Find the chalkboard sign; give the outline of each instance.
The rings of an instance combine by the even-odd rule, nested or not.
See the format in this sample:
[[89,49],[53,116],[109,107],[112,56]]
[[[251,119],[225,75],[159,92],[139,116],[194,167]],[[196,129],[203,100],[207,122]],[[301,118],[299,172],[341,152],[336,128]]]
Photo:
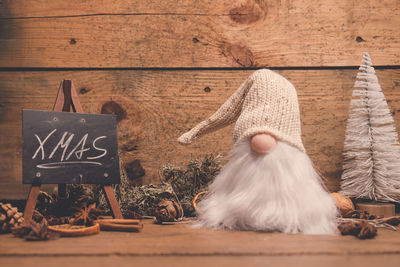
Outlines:
[[28,184],[113,184],[120,183],[120,178],[116,123],[116,118],[112,115],[105,115],[47,111],[23,110],[23,183]]

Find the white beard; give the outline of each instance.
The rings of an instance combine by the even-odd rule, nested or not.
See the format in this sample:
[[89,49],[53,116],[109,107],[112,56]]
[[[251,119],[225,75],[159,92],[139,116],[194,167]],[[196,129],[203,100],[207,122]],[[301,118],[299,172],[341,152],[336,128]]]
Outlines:
[[236,145],[230,153],[229,160],[209,188],[209,194],[199,203],[198,218],[194,226],[207,228],[218,229],[265,231],[277,231],[285,233],[322,234],[334,234],[336,230],[336,221],[337,209],[333,199],[329,195],[321,186],[320,179],[313,167],[312,163],[307,154],[283,142],[278,142],[275,148],[269,154],[262,156],[251,151],[249,139]]

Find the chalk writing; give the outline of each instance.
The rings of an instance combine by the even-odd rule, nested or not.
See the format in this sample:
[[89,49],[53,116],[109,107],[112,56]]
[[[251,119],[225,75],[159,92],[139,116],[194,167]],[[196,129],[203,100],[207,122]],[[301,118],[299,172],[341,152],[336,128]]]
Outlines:
[[44,155],[44,149],[43,145],[48,139],[56,130],[55,128],[48,136],[47,134],[47,136],[42,142],[41,140],[37,134],[34,135],[37,139],[38,140],[40,145],[33,156],[32,159],[36,158],[36,156],[40,150],[42,153],[42,160],[43,160],[45,156]]
[[[88,133],[85,134],[78,142],[69,152],[65,158],[65,156],[70,146],[74,139],[75,135],[76,134],[65,131],[62,135],[60,139],[54,147],[51,152],[48,156],[48,159],[52,159],[56,152],[60,150],[62,151],[61,157],[59,162],[54,162],[42,164],[37,164],[36,167],[41,168],[49,169],[60,168],[71,166],[75,164],[80,164],[103,165],[99,162],[87,161],[88,160],[93,160],[98,159],[104,157],[107,153],[107,149],[102,148],[96,145],[97,141],[103,139],[107,138],[107,136],[100,136],[94,139],[92,146],[93,149],[102,152],[101,154],[94,156],[87,156],[85,161],[68,161],[73,155],[78,160],[82,160],[84,153],[91,150],[91,147],[86,147],[86,143],[88,138]],[[46,143],[57,131],[57,129],[53,129],[43,140],[36,134],[34,135],[38,142],[38,147],[32,157],[34,160],[41,151],[41,159],[45,160],[47,156],[46,153]]]
[[69,165],[78,164],[88,164],[97,165],[101,166],[102,164],[98,162],[86,161],[72,161],[70,162],[58,162],[42,164],[38,164],[37,166],[38,168],[47,169],[53,169],[58,168]]

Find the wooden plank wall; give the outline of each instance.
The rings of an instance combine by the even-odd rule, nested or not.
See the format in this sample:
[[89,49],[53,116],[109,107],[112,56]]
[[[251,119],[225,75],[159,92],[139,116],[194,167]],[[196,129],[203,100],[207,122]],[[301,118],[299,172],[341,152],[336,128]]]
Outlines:
[[176,141],[177,137],[216,110],[255,69],[264,67],[274,69],[289,79],[297,88],[300,102],[304,145],[316,166],[326,179],[329,190],[338,190],[341,171],[341,151],[343,146],[344,132],[352,88],[363,51],[367,51],[371,54],[377,73],[395,119],[397,129],[400,129],[400,2],[395,0],[372,0],[368,1],[336,0],[244,0],[198,1],[180,0],[158,1],[146,0],[84,1],[22,0],[18,1],[2,0],[0,7],[0,198],[17,199],[26,197],[26,188],[21,185],[21,108],[51,110],[61,79],[72,79],[76,85],[84,110],[91,113],[115,113],[118,117],[120,150],[122,158],[129,168],[137,170],[138,162],[145,170],[144,183],[158,182],[158,169],[167,163],[179,164],[206,154],[227,152],[232,144],[232,126],[203,137],[190,146],[179,146]]

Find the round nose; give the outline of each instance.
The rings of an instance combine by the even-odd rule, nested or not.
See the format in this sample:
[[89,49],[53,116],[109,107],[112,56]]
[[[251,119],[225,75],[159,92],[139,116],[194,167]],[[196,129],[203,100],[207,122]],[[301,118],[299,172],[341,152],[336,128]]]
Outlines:
[[263,133],[264,134],[258,134],[254,135],[251,139],[251,149],[256,153],[263,155],[268,154],[276,145],[276,140],[272,135]]

